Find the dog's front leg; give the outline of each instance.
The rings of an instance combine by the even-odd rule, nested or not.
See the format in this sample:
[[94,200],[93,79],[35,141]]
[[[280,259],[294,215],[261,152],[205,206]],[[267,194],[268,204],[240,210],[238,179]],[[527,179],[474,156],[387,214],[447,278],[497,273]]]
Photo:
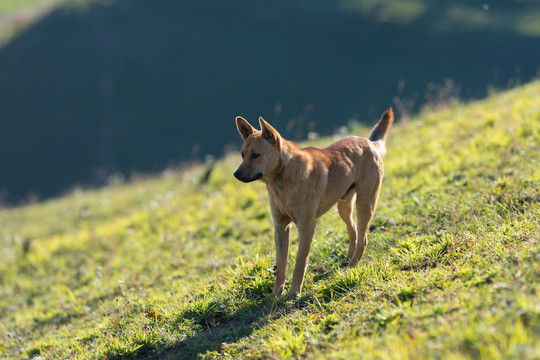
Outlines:
[[298,252],[297,254],[292,283],[291,287],[286,297],[287,301],[293,299],[300,293],[302,287],[307,264],[308,257],[316,223],[312,220],[310,223],[304,224],[298,224],[299,238]]
[[278,214],[273,214],[274,220],[274,235],[276,251],[276,281],[272,292],[269,296],[274,297],[278,297],[283,293],[286,276],[286,274],[289,246],[289,241],[291,226],[291,220]]

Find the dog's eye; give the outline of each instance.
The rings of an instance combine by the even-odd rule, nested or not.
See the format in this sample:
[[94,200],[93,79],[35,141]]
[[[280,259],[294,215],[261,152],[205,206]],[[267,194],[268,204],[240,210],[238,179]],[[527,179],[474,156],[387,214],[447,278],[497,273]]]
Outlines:
[[252,152],[251,158],[253,159],[257,159],[260,155],[261,154],[253,153]]
[[242,160],[245,156],[245,155],[243,151],[242,150],[241,154]]

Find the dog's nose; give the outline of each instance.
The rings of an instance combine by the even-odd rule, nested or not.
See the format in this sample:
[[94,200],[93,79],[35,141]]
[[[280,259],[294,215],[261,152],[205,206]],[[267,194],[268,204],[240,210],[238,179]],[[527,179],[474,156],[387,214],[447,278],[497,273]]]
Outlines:
[[239,180],[241,180],[241,175],[239,170],[237,170],[236,172],[235,170],[234,176]]

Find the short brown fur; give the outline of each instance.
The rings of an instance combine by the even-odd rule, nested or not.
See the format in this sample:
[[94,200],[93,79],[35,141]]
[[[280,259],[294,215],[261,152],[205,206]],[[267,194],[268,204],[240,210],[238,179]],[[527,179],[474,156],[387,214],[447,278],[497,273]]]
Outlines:
[[[349,238],[349,246],[348,250],[349,268],[357,265],[363,256],[367,243],[367,232],[376,207],[384,171],[382,159],[386,153],[385,144],[386,136],[393,122],[393,113],[390,107],[374,127],[369,139],[355,136],[349,136],[321,149],[311,147],[301,148],[293,142],[286,140],[260,116],[259,121],[261,130],[257,130],[241,117],[236,118],[237,128],[244,141],[242,152],[243,160],[234,175],[243,182],[251,182],[259,179],[265,183],[269,194],[271,211],[274,222],[276,254],[276,280],[271,296],[280,296],[284,290],[291,224],[295,222],[299,233],[299,243],[292,283],[286,298],[294,298],[301,292],[310,248],[315,227],[315,220],[337,203],[338,211],[347,227]],[[357,225],[353,218],[353,203],[357,211]]]

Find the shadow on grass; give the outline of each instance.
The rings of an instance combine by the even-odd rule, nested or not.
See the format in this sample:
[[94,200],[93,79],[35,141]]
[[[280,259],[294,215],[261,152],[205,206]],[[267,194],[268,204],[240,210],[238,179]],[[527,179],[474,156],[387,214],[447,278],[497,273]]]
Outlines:
[[[273,271],[268,271],[267,266],[263,261],[244,268],[235,279],[233,287],[220,296],[208,298],[203,294],[190,297],[189,304],[169,325],[176,334],[186,333],[180,329],[186,327],[192,329],[191,334],[176,342],[165,344],[157,342],[147,342],[131,353],[109,354],[108,359],[190,359],[197,358],[209,352],[220,352],[224,344],[235,344],[250,336],[259,329],[265,328],[268,324],[297,311],[309,305],[313,299],[313,295],[309,295],[312,284],[326,281],[339,267],[326,269],[324,263],[314,260],[312,264],[311,274],[313,278],[309,280],[304,288],[305,294],[294,301],[287,301],[283,298],[276,299],[268,297],[275,281],[275,275]],[[151,309],[147,309],[146,317],[151,318],[153,312]],[[334,291],[334,298],[344,295]],[[326,296],[322,301],[330,300],[331,296]]]
[[264,327],[268,322],[276,320],[288,313],[296,311],[303,307],[306,303],[299,301],[293,304],[280,300],[274,301],[268,297],[240,308],[232,314],[218,320],[212,321],[203,320],[198,321],[191,314],[185,314],[184,318],[195,322],[199,322],[202,329],[194,335],[172,345],[162,347],[158,345],[144,345],[133,354],[119,354],[108,357],[110,359],[192,359],[211,351],[219,351],[224,343],[234,343],[239,341],[243,338],[249,336],[257,329]]

